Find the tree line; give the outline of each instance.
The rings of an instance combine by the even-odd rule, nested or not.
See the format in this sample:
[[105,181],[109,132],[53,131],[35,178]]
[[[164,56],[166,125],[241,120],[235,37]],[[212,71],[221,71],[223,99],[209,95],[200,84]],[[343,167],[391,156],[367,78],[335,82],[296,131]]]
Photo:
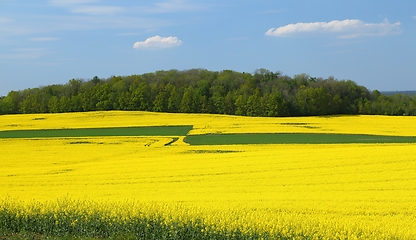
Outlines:
[[191,69],[182,71],[177,70],[161,71],[139,75],[123,76],[115,76],[105,79],[95,77],[89,80],[71,79],[65,84],[48,85],[42,87],[9,92],[7,96],[0,98],[0,114],[37,113],[53,113],[116,110],[132,110],[180,113],[204,113],[252,116],[300,116],[350,114],[407,115],[416,115],[416,97],[402,95],[386,96],[375,90],[370,92],[367,88],[361,86],[350,80],[337,80],[333,77],[323,78],[312,77],[306,74],[299,74],[292,77],[260,68],[253,73],[238,72],[230,70],[218,71],[211,71],[203,69]]

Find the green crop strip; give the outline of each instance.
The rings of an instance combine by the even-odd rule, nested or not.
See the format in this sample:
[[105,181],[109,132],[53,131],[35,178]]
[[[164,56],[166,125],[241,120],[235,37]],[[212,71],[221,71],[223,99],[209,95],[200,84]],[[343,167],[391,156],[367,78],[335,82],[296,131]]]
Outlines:
[[319,134],[297,133],[282,133],[272,134],[266,133],[264,134],[223,134],[201,135],[190,135],[185,138],[185,142],[186,142],[192,145],[219,145],[242,144],[324,144],[369,143],[416,143],[416,137],[392,136],[365,135],[345,134]]
[[0,138],[42,138],[65,137],[85,137],[108,136],[185,136],[192,128],[192,126],[151,126],[149,127],[131,127],[109,128],[76,129],[58,129],[36,130],[26,130],[4,131],[0,131]]

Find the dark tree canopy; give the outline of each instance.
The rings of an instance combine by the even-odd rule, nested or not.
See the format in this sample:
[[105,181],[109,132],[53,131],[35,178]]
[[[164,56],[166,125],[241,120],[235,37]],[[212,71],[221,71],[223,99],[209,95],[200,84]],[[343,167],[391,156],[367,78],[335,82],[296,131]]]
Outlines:
[[350,80],[337,80],[332,77],[326,79],[313,77],[306,74],[299,74],[291,77],[264,69],[258,69],[253,74],[236,72],[230,70],[218,71],[210,71],[203,69],[192,69],[183,71],[173,70],[127,76],[115,76],[105,79],[101,79],[96,76],[90,80],[72,79],[62,85],[55,85],[9,92],[7,96],[0,98],[0,114],[75,112],[105,110],[134,110],[164,112],[205,113],[274,117],[279,116],[301,116],[347,114],[412,115],[416,115],[416,97],[398,94],[394,95],[384,95],[376,90],[371,92],[366,88]]

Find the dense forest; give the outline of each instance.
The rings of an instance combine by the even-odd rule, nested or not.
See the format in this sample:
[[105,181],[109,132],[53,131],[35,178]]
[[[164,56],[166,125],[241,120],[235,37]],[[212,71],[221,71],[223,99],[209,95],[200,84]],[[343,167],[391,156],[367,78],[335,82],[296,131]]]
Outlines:
[[350,80],[337,80],[332,77],[326,79],[313,77],[306,74],[299,74],[291,77],[264,69],[259,69],[252,73],[242,73],[229,70],[219,71],[211,71],[203,69],[192,69],[183,71],[173,70],[127,76],[115,76],[105,79],[95,77],[89,80],[73,79],[65,84],[57,84],[19,91],[10,91],[7,96],[0,98],[0,114],[33,113],[53,113],[110,110],[134,110],[164,112],[199,113],[206,113],[257,116],[300,116],[346,114],[416,115],[416,97],[398,94],[390,96],[382,94],[376,90],[370,92],[367,88],[358,85]]

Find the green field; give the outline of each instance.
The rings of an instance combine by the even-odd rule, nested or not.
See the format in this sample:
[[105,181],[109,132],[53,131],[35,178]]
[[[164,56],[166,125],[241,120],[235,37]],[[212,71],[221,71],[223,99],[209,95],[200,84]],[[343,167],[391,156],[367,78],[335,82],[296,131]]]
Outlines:
[[124,136],[185,136],[192,128],[192,126],[151,126],[149,127],[130,127],[108,128],[75,129],[58,129],[36,130],[26,130],[4,131],[0,131],[0,138],[42,138],[65,137],[81,137]]
[[201,135],[190,135],[185,138],[185,142],[186,142],[192,145],[219,145],[242,144],[331,144],[354,143],[412,143],[416,142],[416,137],[390,136],[365,135],[345,134],[321,134],[299,133],[280,133],[272,134],[267,133],[263,134],[223,134]]

